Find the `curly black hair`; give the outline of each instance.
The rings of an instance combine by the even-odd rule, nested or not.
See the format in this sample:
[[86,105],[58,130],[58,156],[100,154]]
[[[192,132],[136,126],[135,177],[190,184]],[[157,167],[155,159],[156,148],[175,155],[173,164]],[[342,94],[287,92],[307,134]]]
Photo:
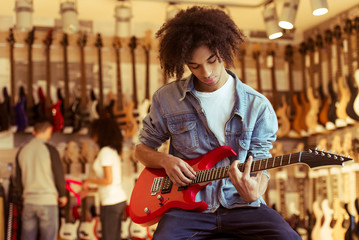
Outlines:
[[114,119],[110,118],[101,118],[93,121],[90,126],[89,131],[89,136],[93,138],[95,135],[97,138],[97,144],[98,144],[100,148],[107,146],[112,148],[118,152],[118,154],[121,154],[122,150],[123,138],[121,130],[118,124]]
[[244,42],[245,36],[234,22],[226,13],[219,9],[208,7],[193,6],[193,7],[178,12],[175,17],[165,22],[157,32],[155,37],[159,38],[159,57],[161,65],[164,71],[165,76],[170,78],[175,76],[177,80],[182,78],[186,62],[192,58],[192,54],[195,49],[203,45],[207,46],[212,52],[216,54],[224,61],[227,66],[234,66],[233,54],[239,53],[240,48],[240,44]]

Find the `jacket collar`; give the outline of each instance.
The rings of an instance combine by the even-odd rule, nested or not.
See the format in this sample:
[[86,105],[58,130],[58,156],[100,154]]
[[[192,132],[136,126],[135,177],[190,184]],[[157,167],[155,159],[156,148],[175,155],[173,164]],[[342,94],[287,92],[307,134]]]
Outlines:
[[[234,109],[234,114],[235,114],[239,115],[242,119],[245,115],[244,112],[246,108],[247,104],[246,91],[244,87],[245,86],[233,72],[227,69],[226,68],[227,73],[231,75],[235,80],[236,91]],[[182,92],[183,90],[182,96],[179,100],[179,101],[183,101],[187,95],[189,93],[194,91],[194,80],[195,76],[192,74],[182,80]]]

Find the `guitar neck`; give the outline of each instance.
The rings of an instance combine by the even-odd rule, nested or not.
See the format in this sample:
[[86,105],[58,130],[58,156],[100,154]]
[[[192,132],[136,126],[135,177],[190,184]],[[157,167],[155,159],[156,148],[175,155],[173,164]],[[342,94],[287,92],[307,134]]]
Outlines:
[[15,71],[14,66],[14,47],[15,41],[12,28],[10,28],[9,33],[10,31],[9,36],[7,40],[8,41],[10,45],[9,49],[10,61],[10,76],[11,96],[10,100],[11,106],[14,106],[15,104],[15,80],[14,76]]
[[145,84],[145,99],[150,99],[150,82],[149,78],[150,72],[149,73],[150,67],[150,49],[145,48],[145,61],[146,67]]
[[[288,166],[288,165],[301,163],[302,152],[297,152],[299,153],[295,153],[279,156],[273,157],[265,159],[253,161],[251,168],[251,173],[281,167]],[[226,167],[213,168],[205,170],[198,171],[196,174],[196,178],[193,180],[191,184],[194,184],[227,178],[229,177],[229,172],[230,166],[224,166]],[[240,171],[243,172],[245,167],[245,163],[239,163],[237,166]]]
[[83,108],[86,108],[87,103],[86,84],[86,76],[85,59],[84,46],[81,46],[80,49],[81,73],[81,104]]
[[98,48],[98,63],[99,67],[98,71],[99,77],[99,106],[100,112],[102,112],[103,106],[103,88],[102,71],[102,50],[100,46]]
[[32,108],[34,104],[33,97],[33,79],[32,62],[32,44],[29,44],[28,47],[28,87],[27,102],[27,106],[28,108]]

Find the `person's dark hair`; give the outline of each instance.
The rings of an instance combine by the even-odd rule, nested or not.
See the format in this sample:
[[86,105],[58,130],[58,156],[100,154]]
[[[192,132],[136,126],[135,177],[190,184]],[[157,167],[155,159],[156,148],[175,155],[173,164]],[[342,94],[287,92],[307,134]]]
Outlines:
[[165,22],[157,32],[156,37],[160,39],[159,46],[159,54],[160,62],[166,76],[170,78],[176,76],[177,80],[183,77],[185,63],[192,58],[192,54],[195,49],[203,45],[207,46],[213,53],[218,54],[218,57],[224,61],[227,66],[234,66],[233,54],[239,54],[240,44],[244,42],[244,35],[235,23],[226,13],[219,9],[194,6],[186,10],[182,10],[177,13],[175,17]]
[[37,120],[34,124],[34,130],[35,134],[44,132],[45,131],[50,127],[52,127],[52,125],[49,119],[45,118]]
[[121,131],[121,130],[118,124],[114,119],[108,118],[101,118],[93,121],[90,126],[89,131],[89,136],[92,137],[96,136],[97,138],[97,144],[98,144],[100,148],[107,146],[112,148],[116,150],[120,155],[122,151],[122,149],[123,137]]

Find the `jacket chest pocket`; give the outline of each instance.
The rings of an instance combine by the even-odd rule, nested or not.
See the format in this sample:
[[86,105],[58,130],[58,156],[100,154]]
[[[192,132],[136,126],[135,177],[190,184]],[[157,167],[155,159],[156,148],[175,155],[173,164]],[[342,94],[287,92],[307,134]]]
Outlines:
[[185,121],[180,121],[171,123],[170,122],[168,127],[172,137],[172,143],[175,148],[179,151],[191,151],[199,147],[199,142],[197,128],[197,124],[195,120],[183,120]]

